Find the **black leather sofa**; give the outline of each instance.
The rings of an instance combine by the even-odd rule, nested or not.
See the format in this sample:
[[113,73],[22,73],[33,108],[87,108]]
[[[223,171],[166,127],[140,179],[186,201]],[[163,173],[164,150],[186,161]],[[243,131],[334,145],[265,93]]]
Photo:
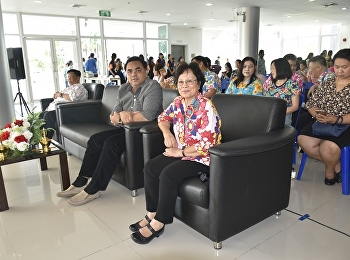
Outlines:
[[[222,144],[209,148],[211,161],[209,181],[202,182],[199,177],[190,178],[182,182],[179,187],[179,192],[174,216],[214,242],[214,248],[218,249],[222,248],[222,241],[248,228],[287,207],[289,202],[293,148],[295,136],[294,128],[284,125],[286,106],[286,102],[281,99],[243,95],[215,94],[212,99],[222,120]],[[140,130],[143,135],[144,152],[145,162],[164,151],[163,137],[158,127],[154,126],[145,126]]]
[[[103,94],[105,86],[101,84],[95,83],[83,83],[82,85],[84,86],[88,93],[88,100],[98,100],[102,99]],[[43,98],[45,99],[40,99],[41,111],[45,111],[45,110],[54,99],[52,98]],[[57,123],[55,127],[56,131],[53,137],[53,139],[59,142],[61,144],[62,140],[59,129],[58,124],[59,119],[57,119]],[[56,110],[56,114],[58,118],[57,112]]]
[[[59,121],[59,127],[62,138],[62,142],[65,149],[73,155],[82,160],[86,149],[87,142],[92,134],[115,128],[110,122],[109,116],[115,104],[115,100],[119,86],[111,85],[105,88],[103,95],[102,100],[90,100],[77,103],[73,103],[61,104],[57,106],[57,110]],[[144,188],[143,168],[144,164],[143,159],[143,151],[142,136],[139,132],[140,128],[148,124],[156,125],[156,122],[137,122],[123,125],[125,129],[126,147],[126,151],[122,154],[120,158],[116,158],[119,162],[117,167],[111,179],[113,179],[132,191],[133,196],[137,196],[137,189]],[[163,106],[168,106],[178,94],[176,90],[163,89]]]

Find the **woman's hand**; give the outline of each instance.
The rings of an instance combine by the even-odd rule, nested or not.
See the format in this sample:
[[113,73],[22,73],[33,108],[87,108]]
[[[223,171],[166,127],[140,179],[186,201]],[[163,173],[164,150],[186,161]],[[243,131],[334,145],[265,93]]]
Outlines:
[[164,135],[163,133],[164,139],[164,143],[167,148],[174,148],[179,149],[175,147],[177,147],[177,142],[173,134],[171,133],[165,133]]
[[334,124],[336,122],[337,118],[336,116],[329,114],[323,115],[325,114],[316,113],[316,120],[321,123],[328,124]]
[[171,157],[183,157],[182,152],[183,151],[179,148],[166,148],[164,153],[162,153],[166,156]]

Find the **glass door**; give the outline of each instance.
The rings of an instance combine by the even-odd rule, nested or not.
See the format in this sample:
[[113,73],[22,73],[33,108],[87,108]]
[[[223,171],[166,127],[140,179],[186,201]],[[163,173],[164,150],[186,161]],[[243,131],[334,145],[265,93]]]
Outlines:
[[53,39],[54,38],[46,39],[32,39],[26,39],[27,54],[31,94],[32,100],[38,100],[44,98],[52,97],[55,92],[65,88],[64,70],[68,61],[73,61],[73,68],[79,68],[79,63],[77,51],[76,41]]

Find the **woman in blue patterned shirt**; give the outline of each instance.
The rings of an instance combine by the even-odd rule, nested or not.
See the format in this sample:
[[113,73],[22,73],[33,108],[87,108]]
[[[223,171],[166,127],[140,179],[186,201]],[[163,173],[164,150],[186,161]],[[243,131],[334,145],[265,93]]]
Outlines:
[[262,84],[259,78],[255,76],[256,68],[256,62],[254,58],[250,57],[245,57],[240,64],[240,68],[239,68],[237,76],[232,79],[225,93],[228,94],[234,94],[257,95],[263,95],[263,89]]

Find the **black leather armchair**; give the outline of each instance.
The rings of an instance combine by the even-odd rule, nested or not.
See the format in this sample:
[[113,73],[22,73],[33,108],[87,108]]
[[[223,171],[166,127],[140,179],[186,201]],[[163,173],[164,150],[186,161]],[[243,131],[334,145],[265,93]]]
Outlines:
[[[212,99],[222,120],[222,143],[209,149],[211,158],[209,180],[203,182],[197,177],[187,179],[180,184],[178,197],[176,202],[175,217],[210,239],[214,242],[214,247],[219,250],[222,246],[222,241],[248,228],[287,207],[289,202],[291,165],[295,132],[294,128],[284,125],[286,108],[286,102],[281,99],[243,95],[235,95],[215,94]],[[156,126],[146,126],[140,130],[143,136],[145,162],[164,151],[163,137]]]
[[[82,160],[84,156],[87,144],[90,136],[96,133],[115,128],[110,122],[109,116],[115,104],[115,100],[119,86],[111,85],[105,88],[102,100],[90,100],[77,103],[73,103],[61,104],[57,106],[57,110],[59,121],[59,126],[64,147],[67,151]],[[126,150],[120,157],[115,159],[119,162],[117,167],[111,178],[132,191],[132,196],[137,196],[137,189],[144,188],[143,167],[143,149],[142,136],[140,133],[140,128],[149,124],[156,125],[156,122],[137,122],[123,125],[125,129],[126,146]],[[163,106],[168,106],[178,94],[177,91],[163,89]]]
[[[82,85],[84,86],[88,93],[88,100],[98,100],[102,99],[103,94],[104,90],[104,85],[95,83],[83,83]],[[51,98],[43,98],[45,99],[40,99],[41,111],[45,111],[49,104],[55,99]],[[58,123],[57,123],[55,129],[56,131],[53,137],[53,139],[61,143],[62,141],[58,125]],[[56,116],[58,117],[57,112],[56,110]],[[57,117],[57,122],[60,121]]]

